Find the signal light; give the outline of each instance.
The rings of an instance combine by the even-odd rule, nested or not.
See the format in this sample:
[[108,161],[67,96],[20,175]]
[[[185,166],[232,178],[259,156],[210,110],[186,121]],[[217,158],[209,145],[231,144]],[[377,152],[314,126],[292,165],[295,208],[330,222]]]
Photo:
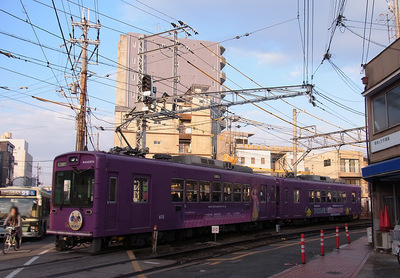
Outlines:
[[142,90],[143,92],[148,91],[152,91],[152,79],[150,75],[144,75],[142,79]]

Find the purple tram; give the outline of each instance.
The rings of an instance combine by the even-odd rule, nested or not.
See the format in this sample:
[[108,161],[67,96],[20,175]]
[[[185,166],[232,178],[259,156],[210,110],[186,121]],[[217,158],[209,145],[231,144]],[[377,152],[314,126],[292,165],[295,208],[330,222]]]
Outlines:
[[220,225],[226,230],[247,225],[265,225],[277,222],[310,222],[325,218],[351,218],[361,213],[361,191],[359,186],[328,182],[310,181],[253,174],[251,169],[216,160],[193,156],[168,157],[168,159],[149,159],[132,156],[98,152],[72,152],[55,157],[49,234],[56,234],[56,246],[62,249],[85,243],[91,243],[89,250],[96,253],[103,244],[133,244],[147,239],[150,232],[156,227],[160,232],[160,237],[168,237],[177,231],[191,232],[196,228]]

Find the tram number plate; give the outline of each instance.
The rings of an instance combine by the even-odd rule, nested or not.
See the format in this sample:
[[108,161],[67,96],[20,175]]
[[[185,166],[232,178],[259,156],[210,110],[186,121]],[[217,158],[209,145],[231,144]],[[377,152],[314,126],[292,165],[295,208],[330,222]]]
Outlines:
[[212,233],[214,234],[218,234],[219,232],[219,226],[212,226]]

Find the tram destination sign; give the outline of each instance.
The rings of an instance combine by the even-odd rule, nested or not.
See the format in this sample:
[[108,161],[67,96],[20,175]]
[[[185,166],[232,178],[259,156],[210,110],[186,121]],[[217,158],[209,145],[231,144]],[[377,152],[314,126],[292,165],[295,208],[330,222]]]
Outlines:
[[14,189],[1,189],[0,192],[0,196],[36,196],[36,191],[34,190],[15,189]]

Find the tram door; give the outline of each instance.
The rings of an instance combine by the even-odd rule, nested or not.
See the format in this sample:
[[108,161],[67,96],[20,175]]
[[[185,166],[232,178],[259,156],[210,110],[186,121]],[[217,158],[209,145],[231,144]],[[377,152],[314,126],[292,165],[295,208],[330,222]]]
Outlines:
[[280,208],[281,204],[280,191],[280,187],[278,183],[275,187],[275,194],[276,210],[276,217],[279,218],[280,218]]
[[133,229],[148,228],[150,225],[150,217],[151,213],[150,208],[150,204],[151,198],[150,200],[151,177],[147,175],[134,175],[132,183],[132,193],[130,209],[131,209],[130,214],[131,219],[130,220],[130,228]]
[[117,212],[117,195],[119,191],[118,188],[118,173],[110,173],[109,177],[108,196],[106,207],[106,230],[116,230]]

